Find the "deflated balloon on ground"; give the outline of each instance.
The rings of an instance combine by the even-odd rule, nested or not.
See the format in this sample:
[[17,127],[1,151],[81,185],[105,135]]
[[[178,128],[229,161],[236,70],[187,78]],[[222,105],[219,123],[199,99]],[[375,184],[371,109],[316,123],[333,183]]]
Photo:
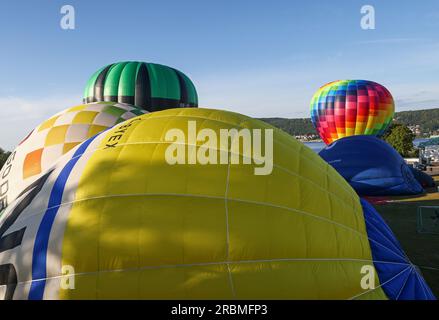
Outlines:
[[415,177],[412,171],[397,151],[386,142],[373,136],[350,136],[336,141],[320,151],[319,155],[333,167],[337,170],[355,190],[360,195],[376,196],[393,195],[410,195],[423,193],[424,190]]

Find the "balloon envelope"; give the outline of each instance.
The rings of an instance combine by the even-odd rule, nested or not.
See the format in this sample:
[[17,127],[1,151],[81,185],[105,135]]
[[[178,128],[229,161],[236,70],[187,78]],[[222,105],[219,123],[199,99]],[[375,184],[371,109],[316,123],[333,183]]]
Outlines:
[[139,62],[120,62],[105,66],[93,74],[89,80],[85,89],[84,96],[84,103],[100,101],[111,101],[132,104],[149,111],[153,111],[183,107],[198,107],[198,99],[195,87],[190,79],[183,73],[173,68],[158,64]]
[[336,141],[320,151],[319,155],[333,167],[338,171],[360,195],[378,196],[391,195],[402,195],[419,194],[423,192],[423,188],[415,178],[411,170],[397,151],[384,141],[373,136],[351,136]]
[[312,98],[311,105],[311,119],[320,136],[325,143],[329,144],[341,138],[354,135],[373,135],[377,136],[383,134],[392,120],[394,112],[394,103],[393,98],[389,91],[383,86],[375,82],[364,80],[343,80],[329,83],[319,89]]
[[[0,278],[16,279],[7,285],[7,297],[18,299],[242,299],[336,299],[359,298],[385,299],[389,297],[380,285],[379,277],[374,273],[376,288],[371,290],[361,288],[362,269],[365,264],[375,267],[360,200],[343,178],[316,154],[288,135],[260,121],[230,112],[204,109],[173,109],[140,116],[129,120],[88,140],[64,156],[54,169],[43,176],[18,200],[8,208],[0,220],[2,230],[9,232],[21,230],[22,237],[6,250],[0,250],[0,265],[6,266]],[[207,127],[218,135],[225,129],[273,130],[273,172],[268,175],[254,175],[254,166],[241,162],[233,164],[169,164],[165,157],[172,142],[166,137],[169,130],[180,130],[188,138],[190,121],[196,123],[197,134]],[[224,152],[231,157],[232,148],[207,146],[205,141],[187,141],[180,145],[188,150],[205,153],[207,149],[218,157]],[[62,285],[64,268],[74,275],[75,290]],[[390,262],[387,270],[394,270]],[[415,293],[408,298],[418,298]]]
[[93,136],[121,122],[145,113],[146,111],[130,105],[111,102],[103,102],[80,105],[69,108],[53,116],[36,127],[20,144],[12,153],[0,172],[0,184],[2,188],[0,210],[16,198],[19,193],[29,184],[33,182],[53,166],[61,156]]
[[381,284],[389,299],[396,300],[411,300],[415,299],[424,300],[431,300],[436,298],[431,290],[419,274],[417,267],[413,265],[403,250],[399,242],[384,220],[371,204],[361,198],[361,203],[363,207],[365,221],[374,261],[374,265],[377,270]]
[[435,182],[432,176],[429,175],[425,172],[418,169],[414,168],[410,166],[411,167],[409,167],[413,174],[413,175],[415,178],[423,188],[431,188],[436,186]]

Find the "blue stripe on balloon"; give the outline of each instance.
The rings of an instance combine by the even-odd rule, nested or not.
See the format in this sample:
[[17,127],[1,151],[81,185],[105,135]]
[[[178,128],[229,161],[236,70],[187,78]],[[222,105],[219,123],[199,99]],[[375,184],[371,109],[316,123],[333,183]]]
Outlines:
[[72,158],[65,166],[56,180],[51,192],[47,209],[43,217],[36,235],[33,252],[32,269],[32,282],[29,294],[29,299],[34,300],[41,300],[43,297],[46,283],[47,273],[47,255],[48,245],[51,229],[59,208],[67,181],[74,167],[92,141],[94,140],[96,136],[94,136],[80,145],[78,149],[74,154]]

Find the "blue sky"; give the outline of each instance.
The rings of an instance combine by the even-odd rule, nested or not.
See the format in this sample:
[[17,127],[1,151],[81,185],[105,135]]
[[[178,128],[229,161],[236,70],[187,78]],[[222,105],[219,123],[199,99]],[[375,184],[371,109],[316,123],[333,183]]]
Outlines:
[[[248,1],[243,0],[163,1],[134,0],[112,1],[2,0],[0,4],[0,147],[11,149],[36,125],[54,113],[81,102],[83,89],[88,78],[95,70],[109,63],[122,60],[136,60],[160,63],[176,67],[190,76],[197,87],[201,106],[231,110],[257,117],[308,117],[309,101],[316,90],[327,82],[339,79],[369,79],[384,84],[394,95],[398,111],[423,108],[439,107],[439,1],[380,0]],[[62,30],[60,26],[60,7],[65,4],[73,5],[76,11],[76,30]],[[360,26],[361,8],[365,4],[374,5],[376,12],[376,30],[362,30]]]

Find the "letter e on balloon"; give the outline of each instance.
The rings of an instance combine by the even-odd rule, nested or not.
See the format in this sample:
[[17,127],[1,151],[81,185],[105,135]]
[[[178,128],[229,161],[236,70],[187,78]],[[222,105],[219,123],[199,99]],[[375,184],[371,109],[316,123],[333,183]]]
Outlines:
[[73,6],[71,5],[63,5],[60,10],[60,13],[63,15],[60,22],[60,25],[63,30],[74,30],[75,28],[75,10]]

